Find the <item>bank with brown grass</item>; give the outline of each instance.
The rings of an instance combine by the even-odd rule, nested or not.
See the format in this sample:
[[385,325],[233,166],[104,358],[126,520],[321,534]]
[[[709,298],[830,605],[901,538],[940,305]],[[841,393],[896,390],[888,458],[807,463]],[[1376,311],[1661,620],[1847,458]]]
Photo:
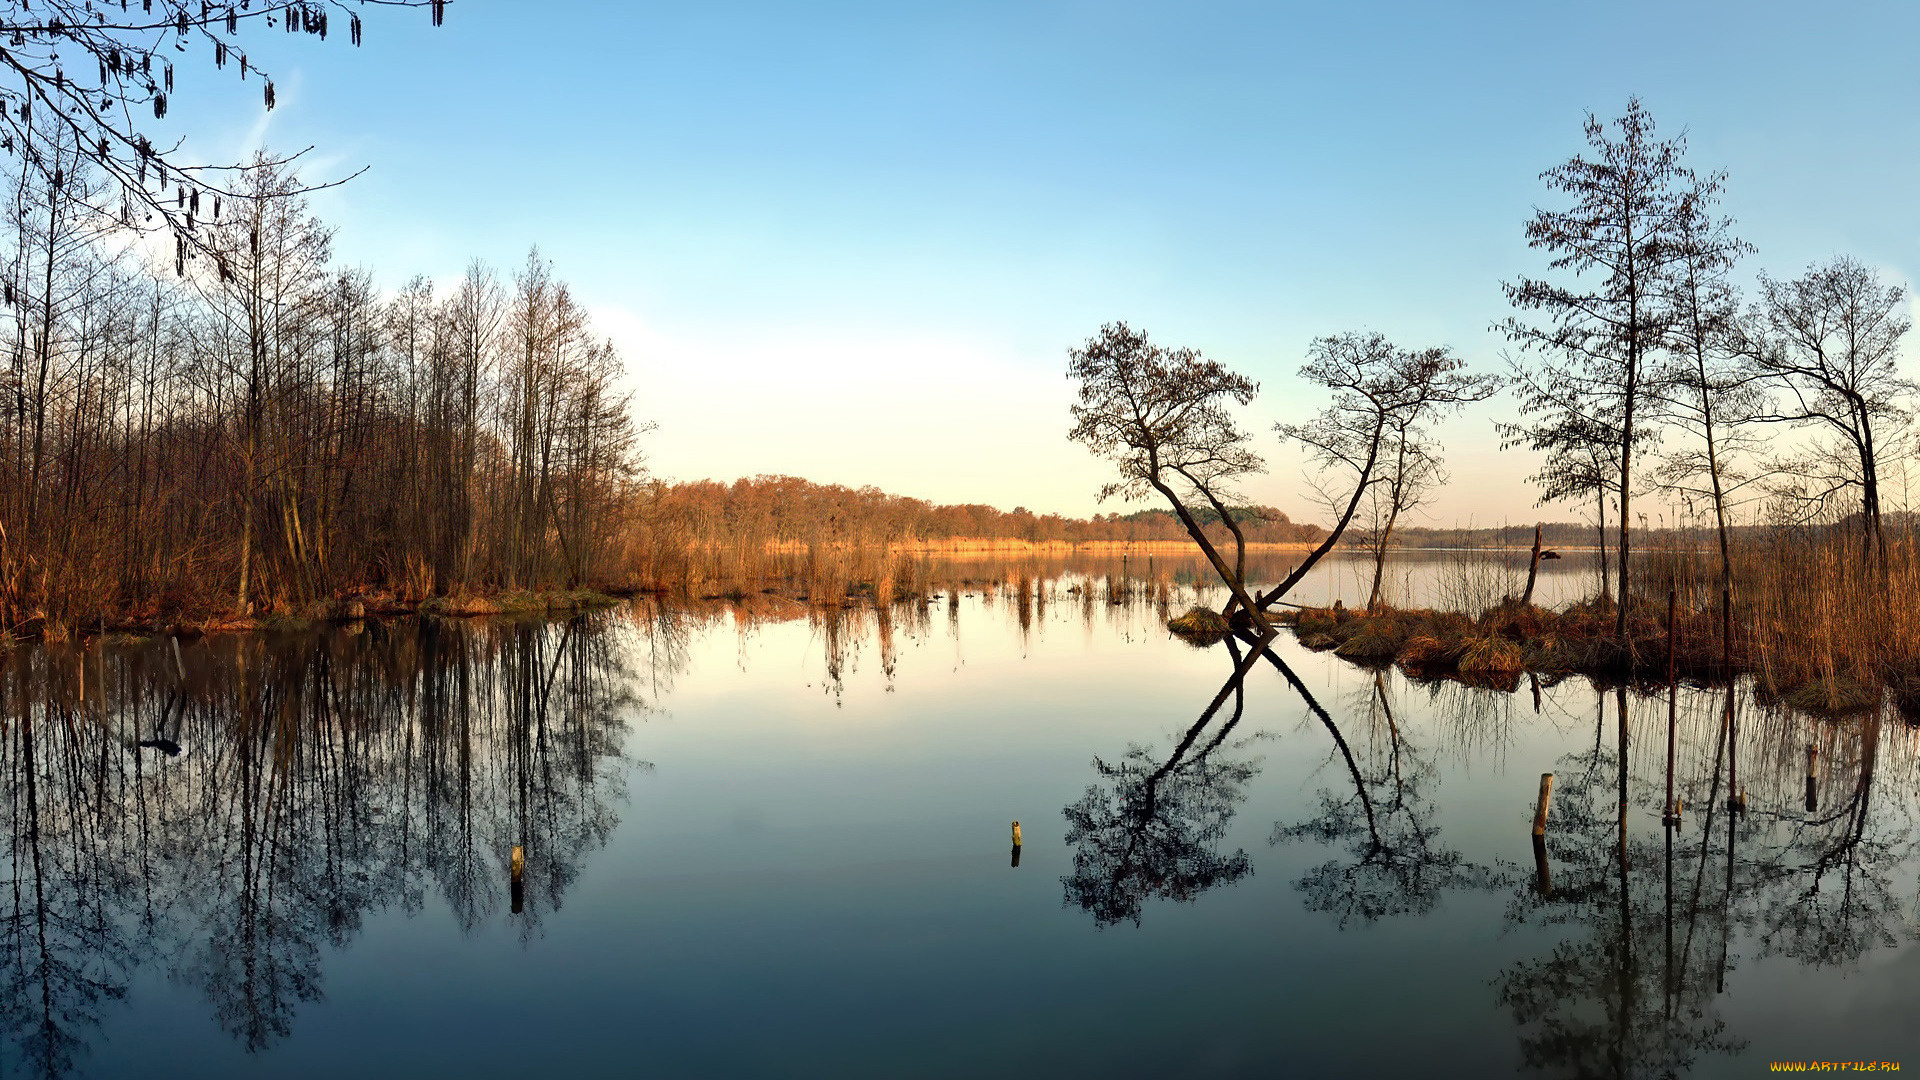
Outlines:
[[1507,602],[1475,615],[1427,609],[1385,609],[1369,612],[1336,607],[1287,610],[1276,617],[1310,650],[1325,651],[1364,666],[1396,666],[1415,679],[1445,678],[1511,691],[1529,674],[1551,679],[1580,674],[1610,681],[1664,680],[1670,668],[1689,681],[1725,683],[1729,678],[1751,677],[1759,694],[1805,711],[1833,715],[1873,709],[1890,695],[1903,707],[1920,713],[1920,669],[1900,663],[1874,664],[1869,657],[1814,651],[1805,640],[1787,641],[1777,636],[1777,625],[1758,633],[1745,620],[1733,622],[1731,639],[1724,638],[1718,606],[1680,607],[1669,634],[1665,606],[1637,601],[1629,612],[1627,638],[1618,636],[1613,602],[1586,601],[1558,610]]

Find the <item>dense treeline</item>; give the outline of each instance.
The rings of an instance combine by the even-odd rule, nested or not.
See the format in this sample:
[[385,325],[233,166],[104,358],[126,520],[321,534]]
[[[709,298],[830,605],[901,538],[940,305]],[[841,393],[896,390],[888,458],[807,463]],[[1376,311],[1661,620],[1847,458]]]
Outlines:
[[[820,600],[836,601],[862,585],[881,597],[923,586],[924,568],[907,552],[919,546],[965,548],[1002,542],[1033,544],[1189,542],[1188,534],[1174,515],[1160,509],[1079,519],[1035,514],[1022,506],[1006,512],[981,504],[941,505],[878,490],[818,484],[794,477],[764,475],[727,482],[654,483],[632,509],[627,540],[628,582],[644,587],[697,595],[754,592],[770,587]],[[1269,543],[1313,542],[1325,535],[1318,526],[1294,524],[1279,510],[1257,506],[1242,514],[1259,522],[1245,527],[1251,539]],[[1215,517],[1209,526],[1222,537],[1227,533]]]
[[246,173],[243,196],[203,206],[193,248],[181,243],[169,268],[99,209],[102,193],[70,138],[56,132],[37,143],[38,152],[67,162],[61,185],[15,181],[0,230],[5,316],[0,325],[0,626],[62,628],[108,613],[297,612],[359,585],[412,594],[574,585],[611,574],[622,515],[637,476],[636,434],[614,349],[593,335],[585,311],[536,253],[508,281],[477,263],[450,289],[416,278],[384,297],[367,272],[333,263],[330,230],[311,215],[295,174],[263,157]]
[[[941,505],[868,487],[856,489],[786,476],[763,475],[731,482],[697,481],[658,486],[650,502],[650,511],[663,528],[673,527],[714,545],[747,537],[750,543],[795,544],[830,542],[937,542],[970,539],[1005,539],[1035,543],[1186,540],[1187,535],[1172,512],[1154,509],[1080,519],[1053,514],[1036,514],[1022,506],[1006,512],[984,504]],[[1268,507],[1248,508],[1250,540],[1285,543],[1317,540],[1326,534],[1319,526],[1294,524],[1282,511]],[[1218,524],[1218,516],[1202,515],[1208,524]]]

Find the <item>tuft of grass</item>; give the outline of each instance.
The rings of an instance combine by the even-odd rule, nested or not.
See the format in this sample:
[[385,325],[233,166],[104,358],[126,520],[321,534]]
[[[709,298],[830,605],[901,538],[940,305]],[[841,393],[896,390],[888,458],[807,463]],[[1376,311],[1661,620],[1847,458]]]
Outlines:
[[1358,629],[1336,647],[1335,654],[1347,659],[1390,662],[1398,656],[1407,640],[1407,633],[1412,626],[1408,621],[1381,617],[1353,621],[1359,624]]
[[1484,612],[1479,621],[1480,630],[1489,635],[1503,637],[1516,642],[1534,641],[1544,637],[1557,620],[1554,613],[1533,605],[1524,605],[1510,600]]
[[1780,698],[1786,704],[1801,711],[1823,715],[1834,716],[1871,711],[1879,707],[1883,693],[1878,685],[1842,676],[1838,677],[1829,675],[1818,678],[1787,691]]
[[1489,636],[1474,639],[1460,655],[1457,668],[1462,676],[1502,681],[1515,679],[1526,670],[1525,658],[1519,646],[1504,637]]
[[1432,634],[1420,634],[1406,641],[1397,658],[1402,669],[1412,676],[1430,676],[1444,673],[1454,668],[1459,658],[1459,651]]
[[1184,614],[1168,621],[1167,626],[1171,632],[1195,643],[1213,644],[1224,638],[1231,630],[1228,620],[1216,611],[1203,606],[1197,606],[1190,609]]

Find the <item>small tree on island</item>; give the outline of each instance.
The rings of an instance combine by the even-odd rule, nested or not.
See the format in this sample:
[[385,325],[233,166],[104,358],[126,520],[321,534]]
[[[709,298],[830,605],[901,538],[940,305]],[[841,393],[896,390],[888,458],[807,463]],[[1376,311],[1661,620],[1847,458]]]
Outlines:
[[[1075,422],[1068,437],[1116,465],[1121,478],[1102,487],[1100,499],[1117,495],[1134,500],[1154,491],[1164,498],[1232,594],[1225,613],[1230,618],[1240,611],[1266,634],[1272,632],[1245,584],[1245,536],[1234,506],[1234,481],[1265,470],[1263,461],[1247,445],[1251,436],[1238,426],[1228,407],[1251,402],[1259,385],[1188,348],[1168,349],[1152,344],[1145,333],[1118,322],[1106,324],[1082,346],[1069,351],[1069,377],[1078,383],[1078,403],[1070,407]],[[1229,564],[1186,503],[1199,498],[1213,509],[1234,539],[1234,560]]]
[[1694,438],[1669,452],[1658,473],[1663,486],[1690,502],[1700,497],[1710,501],[1720,561],[1723,668],[1730,664],[1733,576],[1730,505],[1737,493],[1756,478],[1736,465],[1757,452],[1754,418],[1767,411],[1767,396],[1742,352],[1744,336],[1739,317],[1739,294],[1728,278],[1738,259],[1756,249],[1733,234],[1732,220],[1717,211],[1726,175],[1717,173],[1694,177],[1691,189],[1684,192],[1674,231],[1680,246],[1664,289],[1673,316],[1665,349],[1667,370],[1655,381],[1666,390],[1661,409],[1675,427],[1685,429]]
[[1429,465],[1438,466],[1438,450],[1426,434],[1424,425],[1465,404],[1489,397],[1497,387],[1491,379],[1466,372],[1464,363],[1444,347],[1410,350],[1396,345],[1378,333],[1349,333],[1315,339],[1299,377],[1333,391],[1333,400],[1308,423],[1275,425],[1277,434],[1306,448],[1310,462],[1321,470],[1320,477],[1309,481],[1334,518],[1330,532],[1282,582],[1257,599],[1263,611],[1282,600],[1339,542],[1365,496],[1377,485],[1387,485],[1383,498],[1392,506],[1376,552],[1375,594],[1393,519],[1416,502],[1420,487],[1434,478]]
[[1387,421],[1377,484],[1371,486],[1367,519],[1359,540],[1372,562],[1372,580],[1366,607],[1377,612],[1384,602],[1383,581],[1388,550],[1400,518],[1421,508],[1434,491],[1448,482],[1441,447],[1427,428],[1430,421],[1447,412],[1491,396],[1499,389],[1496,379],[1464,373],[1462,362],[1448,355],[1444,348],[1402,355],[1402,371],[1407,405],[1392,412]]
[[[1600,601],[1611,604],[1613,596],[1609,569],[1607,508],[1611,499],[1616,506],[1620,471],[1621,423],[1614,408],[1619,403],[1592,392],[1586,385],[1538,377],[1532,370],[1509,358],[1509,383],[1519,401],[1519,412],[1525,422],[1495,422],[1502,450],[1522,447],[1545,454],[1540,469],[1526,479],[1538,487],[1537,507],[1557,502],[1577,503],[1591,498],[1595,502]],[[1636,449],[1650,449],[1658,432],[1644,423],[1635,434]]]
[[[1685,139],[1657,140],[1654,121],[1637,99],[1629,99],[1625,114],[1614,123],[1617,135],[1591,113],[1585,120],[1585,137],[1593,156],[1577,156],[1541,174],[1550,188],[1572,200],[1566,209],[1537,209],[1525,229],[1529,245],[1549,254],[1549,268],[1564,275],[1560,281],[1524,277],[1503,286],[1510,303],[1519,311],[1538,313],[1538,322],[1514,316],[1496,327],[1535,359],[1534,386],[1550,393],[1522,392],[1522,412],[1549,431],[1605,433],[1614,442],[1610,453],[1618,470],[1618,637],[1626,639],[1631,567],[1631,529],[1635,455],[1650,428],[1646,412],[1657,392],[1653,362],[1666,343],[1673,313],[1662,292],[1672,265],[1687,249],[1678,229],[1695,176],[1682,164]],[[1553,397],[1579,403],[1579,411],[1556,413]]]

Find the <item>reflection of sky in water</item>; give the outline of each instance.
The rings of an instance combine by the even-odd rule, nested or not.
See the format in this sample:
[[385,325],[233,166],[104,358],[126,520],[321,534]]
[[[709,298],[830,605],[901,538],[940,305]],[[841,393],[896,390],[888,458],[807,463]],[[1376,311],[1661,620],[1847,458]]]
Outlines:
[[[1505,1075],[1532,1059],[1544,1075],[1749,1075],[1774,1058],[1900,1059],[1919,1047],[1900,1003],[1920,986],[1920,954],[1910,944],[1915,898],[1914,739],[1900,723],[1818,726],[1744,707],[1740,773],[1757,809],[1742,825],[1729,918],[1724,811],[1703,831],[1720,714],[1716,696],[1682,695],[1679,772],[1689,814],[1673,850],[1674,960],[1666,949],[1667,864],[1658,818],[1666,701],[1632,694],[1625,921],[1618,844],[1617,700],[1580,680],[1507,696],[1375,675],[1281,639],[1277,651],[1324,718],[1273,664],[1254,662],[1234,696],[1231,655],[1170,640],[1153,606],[1068,592],[1076,577],[1021,605],[1002,588],[895,610],[885,648],[874,615],[743,621],[721,606],[681,620],[637,620],[606,628],[470,628],[424,643],[404,629],[247,651],[231,639],[193,647],[185,715],[161,657],[133,649],[109,666],[108,701],[139,701],[138,736],[163,717],[191,754],[113,767],[112,799],[79,813],[48,793],[80,785],[103,748],[42,717],[35,731],[42,866],[60,966],[38,966],[32,893],[5,889],[6,1074],[26,1074],[38,993],[93,981],[125,990],[68,1013],[77,1076],[574,1075]],[[1528,829],[1540,772],[1555,771],[1551,901],[1536,896]],[[22,816],[21,725],[8,732],[10,879],[33,881]],[[505,849],[528,844],[528,911],[508,911]],[[255,989],[278,987],[285,1005],[265,1022],[245,1018],[249,954]],[[32,655],[58,672],[53,708],[71,709],[73,654]],[[1821,741],[1820,810],[1804,812],[1804,752]],[[249,757],[230,734],[249,707],[267,750]],[[319,724],[311,688],[331,680],[345,706]],[[1008,824],[1023,822],[1021,866],[1008,867]],[[273,763],[304,731],[292,768]]]

